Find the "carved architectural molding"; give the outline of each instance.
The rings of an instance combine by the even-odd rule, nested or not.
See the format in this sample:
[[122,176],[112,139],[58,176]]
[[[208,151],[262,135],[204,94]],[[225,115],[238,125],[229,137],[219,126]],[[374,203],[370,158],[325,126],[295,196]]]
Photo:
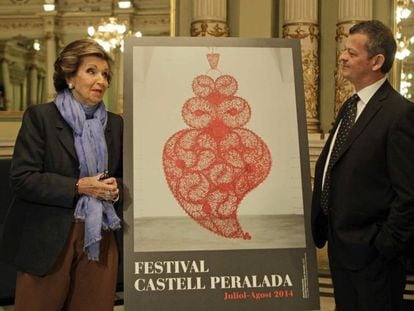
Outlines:
[[31,18],[22,20],[18,20],[20,17],[14,17],[10,18],[0,18],[0,39],[9,39],[13,34],[16,36],[23,33],[25,37],[32,38],[41,38],[43,35],[43,22],[41,18]]
[[307,124],[308,133],[316,133],[320,131],[319,112],[319,66],[318,53],[319,27],[317,23],[317,0],[293,0],[285,3],[285,12],[283,30],[283,37],[299,39],[301,42],[301,48],[304,85]]
[[345,23],[352,24],[352,21],[357,21],[369,19],[372,19],[373,5],[373,0],[339,0],[338,7],[338,23],[340,24]]
[[343,53],[346,39],[348,38],[349,29],[356,23],[354,22],[351,24],[347,23],[339,24],[337,25],[336,36],[337,47],[336,52],[336,65],[334,77],[335,77],[335,108],[334,106],[335,116],[336,116],[341,106],[346,99],[351,96],[354,90],[353,86],[348,80],[343,77],[341,67],[339,60],[340,55]]
[[316,23],[317,19],[317,14],[318,10],[317,1],[315,0],[291,0],[285,1],[284,20],[284,24],[289,24],[298,22],[309,23]]
[[[10,40],[0,39],[0,64],[1,70],[0,75],[0,82],[2,94],[0,100],[0,111],[11,111],[23,109],[27,106],[28,98],[27,89],[29,76],[33,67],[39,72],[44,71],[45,67],[43,66],[45,59],[45,54],[41,51],[35,51],[33,48],[33,44],[34,40],[21,37],[18,37]],[[41,93],[40,88],[36,95]]]
[[171,24],[169,12],[165,12],[162,14],[157,14],[153,15],[149,14],[143,15],[136,15],[132,16],[132,23],[131,27],[133,32],[140,31],[145,35],[163,35],[168,36],[170,32],[170,22]]
[[134,0],[132,9],[120,9],[116,6],[112,12],[112,0],[73,0],[59,1],[54,12],[44,12],[43,9],[44,0],[29,0],[23,5],[18,0],[0,1],[0,38],[9,38],[14,35],[20,34],[30,38],[44,38],[44,31],[49,32],[53,30],[58,37],[63,37],[63,42],[65,36],[87,36],[87,28],[90,26],[96,26],[104,19],[112,15],[116,16],[123,21],[128,20],[133,32],[140,31],[145,35],[169,35],[170,27],[170,0]]
[[12,3],[17,4],[25,4],[29,2],[29,0],[10,0]]
[[[72,40],[88,37],[87,30],[89,26],[97,26],[109,17],[114,16],[126,24],[127,30],[134,33],[139,31],[145,36],[170,36],[171,18],[170,10],[171,0],[134,0],[131,9],[120,9],[116,6],[112,0],[71,0],[55,1],[57,10],[50,12],[43,12],[44,0],[28,0],[24,5],[17,0],[0,1],[0,2],[0,58],[5,58],[1,50],[1,41],[23,39],[30,40],[32,46],[35,39],[39,42],[43,58],[36,61],[39,68],[38,72],[42,77],[35,78],[35,73],[29,69],[33,64],[29,63],[26,69],[27,61],[23,58],[14,62],[24,65],[24,76],[18,67],[11,66],[10,52],[5,62],[0,63],[0,84],[3,84],[3,99],[0,108],[3,112],[20,108],[14,107],[24,107],[30,101],[31,105],[38,98],[37,103],[48,101],[54,98],[55,92],[53,82],[54,62],[59,51]],[[115,101],[106,104],[117,108],[113,112],[122,112],[123,99],[121,82],[117,88],[112,87],[109,91],[109,97]],[[33,93],[36,80],[39,88],[38,94]],[[17,75],[21,78],[15,84]],[[123,75],[122,68],[117,74]],[[13,96],[20,93],[24,95]]]
[[226,9],[227,1],[225,0],[194,0],[193,5],[193,13],[191,27],[191,36],[196,37],[210,36],[213,37],[225,37],[229,36],[229,28],[227,22],[227,13]]
[[12,139],[0,138],[0,159],[3,158],[8,158],[12,157],[15,141],[16,140]]
[[342,104],[354,91],[353,85],[343,77],[341,68],[340,67],[339,58],[345,47],[345,42],[348,36],[350,28],[355,24],[363,20],[367,20],[372,19],[373,4],[371,0],[339,0],[338,22],[336,32],[336,42],[337,46],[336,51],[335,87],[335,105],[334,110],[336,115]]
[[219,37],[228,37],[229,35],[229,29],[226,23],[219,21],[207,20],[203,21],[192,22],[191,25],[191,36],[196,37],[204,36]]

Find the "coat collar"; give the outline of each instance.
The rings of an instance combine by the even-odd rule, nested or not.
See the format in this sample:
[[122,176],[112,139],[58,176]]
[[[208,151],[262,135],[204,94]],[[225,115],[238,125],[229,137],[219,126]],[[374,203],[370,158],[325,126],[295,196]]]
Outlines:
[[[348,138],[338,156],[337,162],[342,156],[349,148],[355,140],[363,131],[375,116],[377,112],[381,110],[392,88],[388,81],[385,81],[383,85],[379,89],[370,100],[352,128],[349,134]],[[338,121],[337,119],[336,126],[337,126]]]
[[[59,115],[56,121],[55,126],[57,130],[58,134],[57,133],[58,138],[68,153],[76,160],[78,159],[75,149],[74,145],[73,132],[69,125],[66,123],[60,115],[57,109],[56,110]],[[108,118],[107,125],[105,129],[105,139],[107,144],[108,152],[110,154],[111,138],[112,140],[111,131],[111,121],[110,114],[108,111]]]
[[56,121],[55,126],[57,130],[57,136],[63,146],[70,155],[77,161],[77,157],[76,152],[74,146],[73,131],[60,115],[58,111],[59,117]]

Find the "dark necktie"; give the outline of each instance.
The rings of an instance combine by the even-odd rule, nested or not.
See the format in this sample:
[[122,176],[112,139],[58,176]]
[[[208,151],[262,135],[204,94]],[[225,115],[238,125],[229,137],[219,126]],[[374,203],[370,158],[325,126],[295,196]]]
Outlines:
[[345,103],[344,111],[339,130],[338,131],[326,171],[324,182],[321,194],[321,206],[324,214],[327,215],[329,208],[329,196],[331,181],[331,170],[334,164],[337,159],[339,154],[343,147],[343,146],[347,139],[349,133],[355,121],[357,110],[357,103],[359,100],[359,96],[355,94],[348,99]]

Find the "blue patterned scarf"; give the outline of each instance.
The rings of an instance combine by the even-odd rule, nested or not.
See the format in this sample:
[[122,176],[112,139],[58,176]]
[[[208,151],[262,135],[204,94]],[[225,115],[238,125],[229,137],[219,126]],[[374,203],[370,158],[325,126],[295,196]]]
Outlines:
[[[74,140],[74,144],[80,165],[80,178],[87,176],[94,176],[107,169],[108,163],[108,158],[107,147],[104,134],[104,130],[107,122],[107,112],[103,102],[100,102],[93,111],[77,102],[68,88],[62,92],[58,93],[55,99],[55,103],[61,115],[73,130]],[[84,220],[85,224],[85,228],[84,247],[90,260],[99,261],[99,243],[102,237],[101,230],[114,230],[120,228],[120,221],[111,202],[107,201],[102,201],[86,195],[82,195],[79,199],[76,206],[74,215],[76,219]],[[91,114],[90,118],[86,118],[86,113]]]

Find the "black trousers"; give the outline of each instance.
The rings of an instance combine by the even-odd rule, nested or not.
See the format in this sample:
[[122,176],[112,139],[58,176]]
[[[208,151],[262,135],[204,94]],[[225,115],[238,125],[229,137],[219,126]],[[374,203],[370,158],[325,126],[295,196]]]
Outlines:
[[401,257],[394,260],[388,261],[380,255],[367,266],[360,270],[355,271],[340,267],[330,264],[331,273],[334,289],[335,302],[337,311],[397,311],[401,309],[406,279],[405,263]]

